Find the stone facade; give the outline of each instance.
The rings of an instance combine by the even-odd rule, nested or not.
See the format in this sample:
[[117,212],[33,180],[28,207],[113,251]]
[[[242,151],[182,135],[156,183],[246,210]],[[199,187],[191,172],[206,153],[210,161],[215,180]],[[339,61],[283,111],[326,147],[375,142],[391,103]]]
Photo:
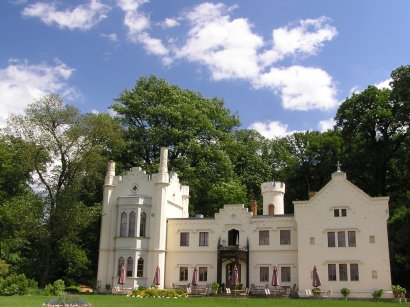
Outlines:
[[390,290],[391,286],[387,233],[388,197],[372,198],[349,182],[345,174],[339,170],[333,174],[330,182],[308,201],[294,201],[294,214],[284,214],[284,202],[285,184],[278,182],[263,183],[261,187],[263,198],[263,215],[256,215],[255,204],[252,211],[238,204],[225,205],[213,218],[188,217],[189,187],[180,184],[177,174],[167,172],[167,148],[162,148],[161,153],[160,172],[149,176],[139,168],[133,168],[123,176],[115,176],[115,163],[109,162],[104,189],[104,197],[97,279],[103,290],[105,285],[117,286],[119,266],[123,263],[127,269],[126,288],[147,287],[152,284],[156,268],[160,269],[159,288],[165,288],[192,283],[194,268],[199,270],[198,284],[206,286],[215,281],[231,286],[234,266],[238,269],[240,283],[247,287],[255,286],[272,287],[273,267],[277,267],[280,287],[296,288],[304,296],[304,289],[312,289],[312,267],[317,267],[322,284],[319,288],[340,297],[340,289],[344,287],[351,289],[351,297],[370,297],[374,289]]

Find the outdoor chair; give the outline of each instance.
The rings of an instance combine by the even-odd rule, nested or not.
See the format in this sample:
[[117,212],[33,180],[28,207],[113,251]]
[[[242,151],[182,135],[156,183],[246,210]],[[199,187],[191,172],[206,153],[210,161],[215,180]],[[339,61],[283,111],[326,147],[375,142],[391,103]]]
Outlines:
[[249,296],[250,289],[248,287],[247,289],[246,287],[245,292],[241,293],[240,292],[240,296]]
[[272,296],[272,295],[269,288],[265,288],[265,295],[268,296]]
[[226,289],[226,293],[227,295],[231,295],[232,293],[231,294],[231,289],[227,287]]

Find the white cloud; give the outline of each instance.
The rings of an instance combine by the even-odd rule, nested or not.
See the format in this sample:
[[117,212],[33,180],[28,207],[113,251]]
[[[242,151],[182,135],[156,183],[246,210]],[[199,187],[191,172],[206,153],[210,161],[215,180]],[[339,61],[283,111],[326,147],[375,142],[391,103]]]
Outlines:
[[23,9],[22,13],[24,16],[40,18],[41,21],[48,25],[56,24],[59,28],[67,28],[71,30],[79,29],[80,30],[89,30],[108,16],[106,14],[109,9],[109,7],[98,0],[89,0],[91,1],[87,4],[78,5],[71,10],[68,9],[64,10],[58,10],[55,3],[38,2],[28,6]]
[[185,17],[191,25],[186,42],[174,51],[178,58],[184,58],[189,61],[199,63],[205,65],[210,71],[214,80],[237,78],[242,79],[252,79],[257,77],[259,73],[257,49],[263,45],[263,41],[261,37],[252,32],[252,26],[247,19],[241,18],[231,20],[230,16],[226,13],[233,8],[228,8],[223,4],[204,3],[197,6],[192,10],[186,13]]
[[102,33],[101,36],[102,37],[107,39],[112,42],[118,42],[118,37],[116,33]]
[[288,125],[280,122],[278,121],[268,121],[266,122],[256,122],[251,124],[248,128],[248,129],[252,129],[257,131],[266,138],[271,139],[278,137],[283,137],[290,134],[294,133],[296,131],[289,131],[288,129]]
[[176,20],[171,18],[167,18],[160,24],[165,28],[170,28],[174,27],[179,26],[179,22]]
[[329,130],[333,130],[333,129],[336,124],[335,120],[332,118],[329,119],[320,121],[318,124],[318,127],[317,127],[320,132],[325,132]]
[[264,66],[269,65],[283,59],[285,56],[298,54],[315,55],[323,46],[323,42],[332,40],[337,34],[336,28],[329,25],[328,23],[330,19],[323,16],[317,19],[310,19],[300,20],[296,26],[290,26],[274,29],[272,33],[273,39],[273,49],[266,52],[260,56]]
[[118,6],[124,11],[125,15],[124,20],[124,24],[127,28],[129,37],[131,41],[138,41],[135,35],[139,34],[150,27],[150,21],[148,17],[144,14],[138,11],[139,7],[149,1],[143,0],[117,0]]
[[391,89],[390,82],[393,80],[390,78],[388,79],[383,81],[379,83],[375,84],[376,87],[380,89]]
[[306,67],[300,66],[292,66],[287,68],[271,68],[270,72],[262,74],[259,79],[255,84],[256,87],[268,87],[279,93],[282,99],[282,104],[285,109],[306,111],[312,109],[318,109],[325,110],[333,108],[338,105],[336,98],[336,89],[331,76],[323,70],[319,68]]
[[34,100],[50,93],[59,93],[67,98],[78,95],[77,89],[69,87],[67,81],[71,76],[74,70],[63,63],[58,61],[51,65],[43,63],[39,64],[31,64],[26,60],[23,61],[11,59],[8,66],[4,68],[0,68],[0,125],[4,125],[8,116],[12,113],[19,114],[24,110],[26,106]]

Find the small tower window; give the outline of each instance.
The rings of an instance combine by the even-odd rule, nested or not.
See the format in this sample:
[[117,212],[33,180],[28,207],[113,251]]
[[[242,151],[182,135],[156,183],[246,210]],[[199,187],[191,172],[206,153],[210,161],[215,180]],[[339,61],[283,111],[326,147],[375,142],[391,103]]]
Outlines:
[[273,204],[270,204],[268,208],[268,214],[270,215],[274,215],[274,211],[275,207]]
[[120,237],[126,237],[127,233],[127,213],[125,212],[124,211],[121,215],[120,233]]
[[146,213],[144,212],[143,211],[140,215],[140,231],[139,236],[141,237],[145,237],[146,235]]

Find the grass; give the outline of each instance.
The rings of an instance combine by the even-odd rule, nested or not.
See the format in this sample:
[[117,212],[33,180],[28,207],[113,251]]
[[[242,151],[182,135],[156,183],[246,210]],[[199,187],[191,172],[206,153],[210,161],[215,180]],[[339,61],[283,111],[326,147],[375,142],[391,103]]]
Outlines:
[[[351,306],[356,307],[369,306],[378,307],[391,306],[396,303],[390,302],[383,302],[343,300],[307,299],[286,299],[264,298],[198,298],[160,299],[155,298],[145,299],[139,299],[122,296],[104,295],[81,295],[80,298],[92,304],[93,307],[119,307],[136,306],[141,307],[160,306],[183,306],[206,307],[212,306],[241,307],[265,307],[269,305],[289,307],[301,307],[305,306],[312,307],[320,306],[333,307],[349,307]],[[41,306],[44,302],[53,297],[39,296],[16,296],[4,297],[0,297],[0,306],[5,307],[30,307]]]

